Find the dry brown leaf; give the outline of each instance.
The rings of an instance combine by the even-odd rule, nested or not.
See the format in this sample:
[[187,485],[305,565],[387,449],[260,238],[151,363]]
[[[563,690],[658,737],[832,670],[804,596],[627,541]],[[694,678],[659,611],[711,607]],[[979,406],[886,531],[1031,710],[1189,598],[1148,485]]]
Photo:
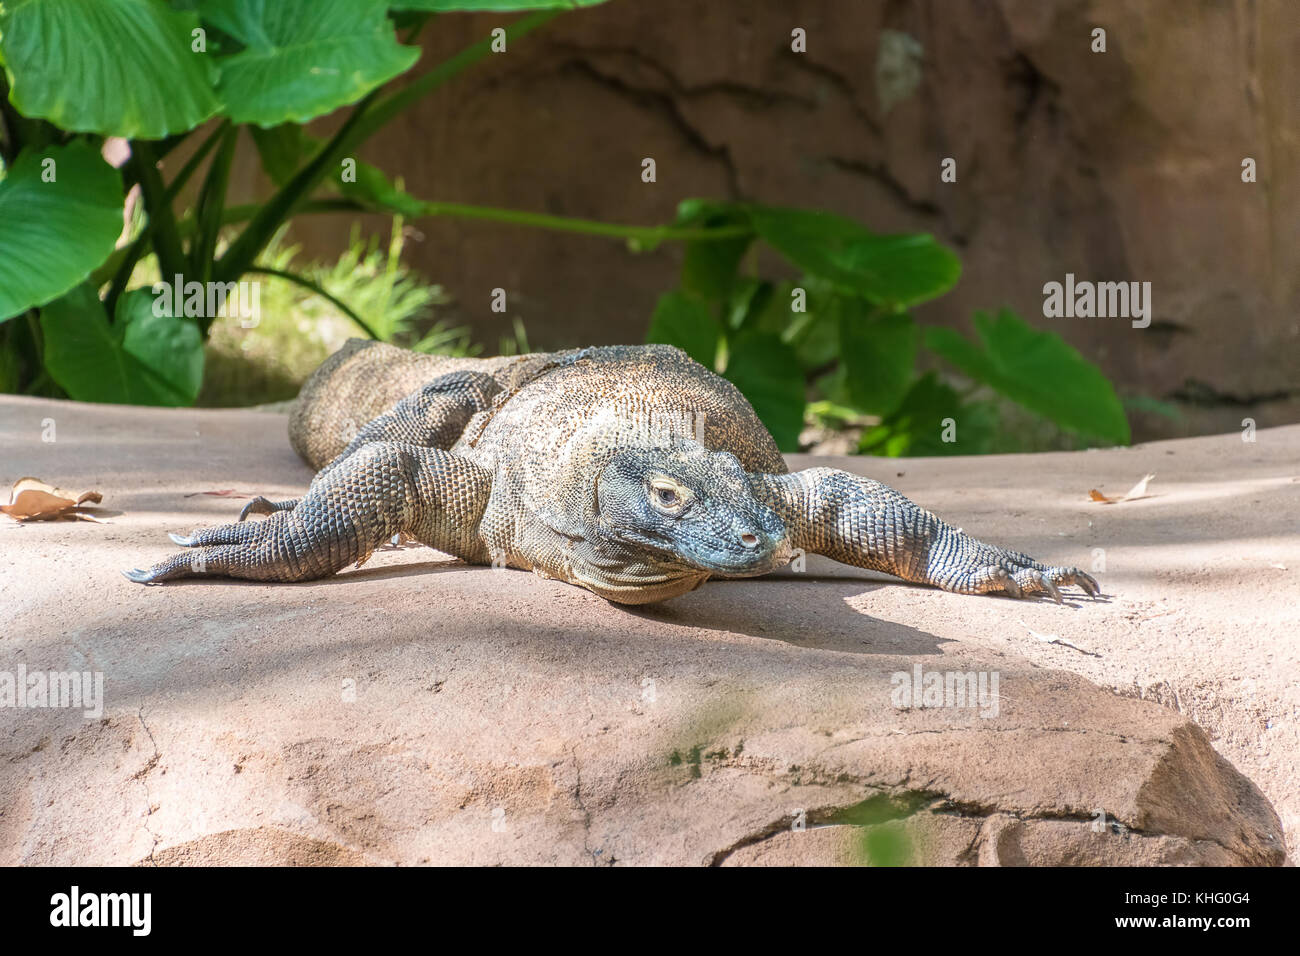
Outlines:
[[1096,489],[1090,489],[1089,494],[1090,499],[1095,502],[1111,504],[1151,497],[1147,492],[1148,483],[1155,478],[1154,473],[1146,475],[1125,494],[1118,497],[1112,497],[1105,495]]
[[103,521],[92,513],[81,508],[84,503],[99,504],[103,497],[98,491],[86,491],[75,495],[53,486],[37,478],[25,477],[19,479],[13,486],[10,505],[0,505],[0,509],[11,518],[19,521],[69,518],[76,520]]

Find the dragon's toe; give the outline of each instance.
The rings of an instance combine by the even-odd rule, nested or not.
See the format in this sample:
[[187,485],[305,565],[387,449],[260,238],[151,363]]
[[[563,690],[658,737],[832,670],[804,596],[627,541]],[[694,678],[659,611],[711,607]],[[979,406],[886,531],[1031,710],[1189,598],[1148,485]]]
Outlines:
[[1076,567],[1058,567],[1036,568],[1030,567],[1016,569],[1012,574],[1012,578],[1019,587],[1020,592],[1027,596],[1039,594],[1045,594],[1058,604],[1065,603],[1060,588],[1075,586],[1094,598],[1100,590],[1096,580]]
[[994,589],[1004,590],[1010,597],[1019,598],[1023,596],[1020,583],[1004,568],[996,567],[991,570],[991,583]]
[[264,496],[259,495],[248,501],[243,507],[237,520],[242,523],[251,515],[255,514],[264,515],[270,515],[280,511],[292,510],[301,499],[296,498],[279,501],[272,501]]

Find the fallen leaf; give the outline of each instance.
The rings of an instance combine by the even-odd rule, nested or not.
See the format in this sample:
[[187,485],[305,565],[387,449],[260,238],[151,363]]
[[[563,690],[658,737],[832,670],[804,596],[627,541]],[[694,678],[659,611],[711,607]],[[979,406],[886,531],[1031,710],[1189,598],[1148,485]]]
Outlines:
[[1105,495],[1096,489],[1090,489],[1089,494],[1090,499],[1095,502],[1111,504],[1151,497],[1147,492],[1148,483],[1155,478],[1154,473],[1146,475],[1125,494],[1118,497],[1112,497]]
[[90,511],[81,507],[84,503],[99,504],[103,497],[98,491],[87,491],[75,495],[32,477],[19,478],[13,486],[10,505],[0,505],[0,510],[16,521],[70,519],[104,522]]
[[183,496],[187,498],[201,495],[221,497],[246,498],[252,497],[251,495],[237,492],[235,489],[225,489],[221,490],[209,491],[190,493]]

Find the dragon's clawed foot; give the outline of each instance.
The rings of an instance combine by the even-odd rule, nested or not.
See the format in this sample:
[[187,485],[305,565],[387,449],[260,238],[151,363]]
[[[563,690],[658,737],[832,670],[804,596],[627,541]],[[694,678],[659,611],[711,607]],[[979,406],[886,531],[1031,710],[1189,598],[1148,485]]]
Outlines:
[[1077,586],[1092,598],[1100,594],[1100,587],[1094,578],[1076,567],[1019,567],[1013,560],[985,568],[977,577],[985,586],[979,589],[985,593],[1002,591],[1017,599],[1045,593],[1057,603],[1063,603],[1061,587]]

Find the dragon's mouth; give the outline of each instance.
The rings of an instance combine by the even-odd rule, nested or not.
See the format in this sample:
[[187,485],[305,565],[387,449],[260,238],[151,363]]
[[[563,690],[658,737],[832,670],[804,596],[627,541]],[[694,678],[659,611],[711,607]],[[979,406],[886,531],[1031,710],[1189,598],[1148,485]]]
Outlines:
[[722,547],[699,541],[685,541],[667,534],[646,531],[639,529],[619,529],[616,535],[619,542],[640,552],[644,558],[657,566],[682,572],[701,571],[732,577],[747,577],[761,575],[785,564],[791,556],[791,547],[785,535],[775,536],[764,534],[750,535],[758,540],[751,546]]
[[764,535],[760,544],[743,552],[729,551],[689,555],[692,565],[702,570],[730,577],[750,577],[765,574],[787,563],[791,554],[791,547],[784,536],[774,540]]

